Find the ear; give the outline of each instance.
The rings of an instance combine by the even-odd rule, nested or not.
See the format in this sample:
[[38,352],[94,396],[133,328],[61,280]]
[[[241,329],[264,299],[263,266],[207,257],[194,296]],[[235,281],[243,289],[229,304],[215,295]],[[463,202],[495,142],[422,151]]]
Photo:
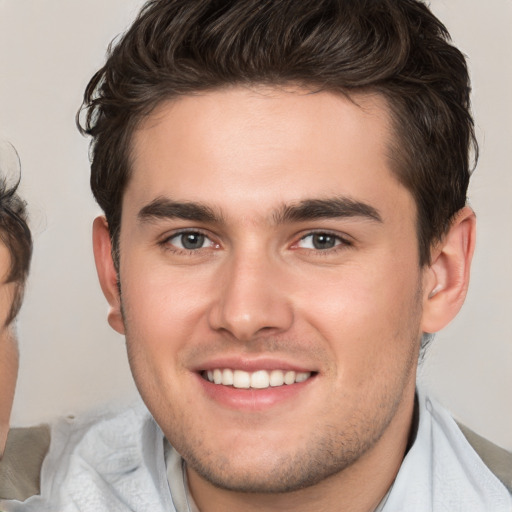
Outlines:
[[108,224],[104,216],[99,216],[94,220],[93,227],[93,248],[96,267],[98,276],[102,290],[109,304],[108,321],[112,328],[121,334],[125,334],[124,324],[121,311],[121,303],[118,285],[118,275],[112,259],[110,231],[109,233]]
[[456,215],[450,229],[441,242],[433,248],[431,265],[425,269],[423,284],[423,304],[422,331],[428,333],[434,333],[445,327],[458,313],[465,299],[469,283],[470,267],[475,245],[476,225],[476,218],[474,212],[468,207],[464,207]]

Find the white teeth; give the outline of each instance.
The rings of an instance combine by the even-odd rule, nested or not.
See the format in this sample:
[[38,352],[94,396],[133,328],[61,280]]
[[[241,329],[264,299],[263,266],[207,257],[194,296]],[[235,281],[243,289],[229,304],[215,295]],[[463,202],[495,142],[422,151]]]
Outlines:
[[247,372],[242,370],[220,369],[209,370],[203,374],[208,381],[220,385],[231,386],[241,389],[265,389],[270,386],[275,387],[303,382],[311,377],[311,372],[301,372],[278,370],[273,370],[269,372],[265,370],[260,370],[253,372]]
[[251,377],[249,373],[244,371],[239,370],[235,370],[233,373],[233,385],[235,388],[239,388],[246,389],[250,388],[251,381]]
[[224,369],[222,375],[222,384],[227,385],[233,385],[234,381],[233,371],[230,369]]
[[221,384],[223,379],[223,372],[219,369],[215,369],[213,372],[213,380],[215,384]]
[[296,374],[295,381],[298,383],[303,382],[309,378],[310,374],[309,372],[299,372]]
[[260,370],[252,373],[251,378],[251,388],[262,389],[269,387],[269,373],[264,370]]
[[295,381],[295,372],[291,371],[287,371],[284,375],[284,383],[288,385],[290,385],[294,383]]
[[278,386],[282,386],[284,383],[284,375],[282,371],[278,370],[273,370],[270,374],[270,386],[276,387]]

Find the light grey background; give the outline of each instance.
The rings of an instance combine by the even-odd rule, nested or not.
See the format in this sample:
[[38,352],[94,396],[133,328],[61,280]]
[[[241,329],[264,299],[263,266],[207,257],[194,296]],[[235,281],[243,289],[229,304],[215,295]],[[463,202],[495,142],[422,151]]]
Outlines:
[[[106,322],[106,305],[96,280],[91,247],[91,221],[100,212],[89,193],[87,143],[76,131],[73,120],[87,81],[103,62],[106,47],[113,36],[123,31],[143,3],[139,0],[0,0],[0,135],[13,143],[21,156],[23,176],[22,192],[29,203],[35,243],[33,266],[25,302],[19,321],[21,365],[12,421],[18,425],[34,424],[64,414],[74,414],[103,403],[125,401],[135,393],[126,359],[123,338],[111,331]],[[470,202],[478,214],[479,236],[469,296],[460,316],[434,342],[420,375],[440,400],[473,429],[512,450],[512,210],[511,138],[512,134],[512,0],[432,0],[432,8],[447,25],[456,44],[468,55],[474,86],[474,109],[481,148],[481,159],[470,190]]]

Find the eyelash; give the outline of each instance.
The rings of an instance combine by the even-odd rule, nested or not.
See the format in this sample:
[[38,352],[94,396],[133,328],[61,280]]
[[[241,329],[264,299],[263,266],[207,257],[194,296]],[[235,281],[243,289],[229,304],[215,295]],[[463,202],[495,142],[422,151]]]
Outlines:
[[[309,232],[300,238],[293,246],[296,250],[304,250],[319,257],[332,255],[349,248],[353,247],[353,242],[347,238],[335,233],[327,231],[321,230]],[[312,237],[316,235],[321,235],[335,239],[335,244],[333,247],[325,249],[311,248],[302,248],[298,246],[300,243],[309,237]]]
[[220,245],[213,241],[211,236],[204,232],[200,230],[196,229],[186,229],[179,231],[175,232],[161,240],[158,244],[163,249],[179,255],[196,255],[203,249],[207,249],[211,247],[202,247],[195,249],[189,249],[177,247],[170,242],[172,240],[184,235],[197,235],[202,236],[211,242],[212,246],[216,246]]
[[[158,243],[164,250],[180,255],[186,255],[190,256],[199,254],[203,249],[218,248],[219,244],[215,242],[209,234],[197,229],[186,229],[175,232]],[[319,230],[317,231],[311,231],[302,236],[298,241],[292,244],[291,248],[295,250],[302,250],[307,252],[316,256],[324,257],[338,253],[340,251],[353,247],[353,242],[346,238],[332,232]],[[189,249],[177,247],[169,241],[185,235],[192,235],[201,236],[210,241],[210,245],[206,247],[200,247],[196,249]],[[299,244],[309,237],[316,236],[324,236],[335,239],[335,245],[326,249],[312,248],[307,248],[299,247]]]

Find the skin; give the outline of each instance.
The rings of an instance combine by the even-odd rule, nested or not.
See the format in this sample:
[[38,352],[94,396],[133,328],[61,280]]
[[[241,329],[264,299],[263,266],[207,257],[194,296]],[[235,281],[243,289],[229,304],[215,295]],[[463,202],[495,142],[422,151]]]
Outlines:
[[4,451],[9,427],[9,421],[13,400],[18,368],[18,349],[16,340],[11,326],[4,325],[10,310],[15,289],[15,283],[6,284],[5,281],[8,275],[10,267],[10,255],[8,250],[0,241],[0,358],[0,459]]
[[[110,305],[109,321],[118,332],[125,333],[132,372],[140,393],[170,442],[185,457],[191,493],[202,512],[229,510],[292,510],[373,511],[395,478],[406,449],[413,410],[417,359],[422,333],[440,330],[456,313],[464,300],[474,239],[474,215],[468,208],[460,212],[443,242],[433,248],[432,266],[419,268],[415,204],[410,193],[395,179],[388,156],[388,142],[393,135],[385,102],[379,96],[359,96],[356,103],[327,92],[312,94],[300,89],[267,89],[254,87],[219,90],[164,103],[139,127],[133,138],[132,175],[124,195],[120,239],[120,297],[106,220],[97,218],[94,225],[94,249],[100,281]],[[272,369],[287,366],[313,372],[305,383],[266,390],[235,390],[206,382],[200,372],[209,368]],[[198,249],[183,249],[182,231],[206,235]],[[318,233],[328,234],[332,247],[318,246]],[[311,201],[321,201],[320,214],[314,216]],[[191,203],[201,207],[191,211],[181,205]]]

